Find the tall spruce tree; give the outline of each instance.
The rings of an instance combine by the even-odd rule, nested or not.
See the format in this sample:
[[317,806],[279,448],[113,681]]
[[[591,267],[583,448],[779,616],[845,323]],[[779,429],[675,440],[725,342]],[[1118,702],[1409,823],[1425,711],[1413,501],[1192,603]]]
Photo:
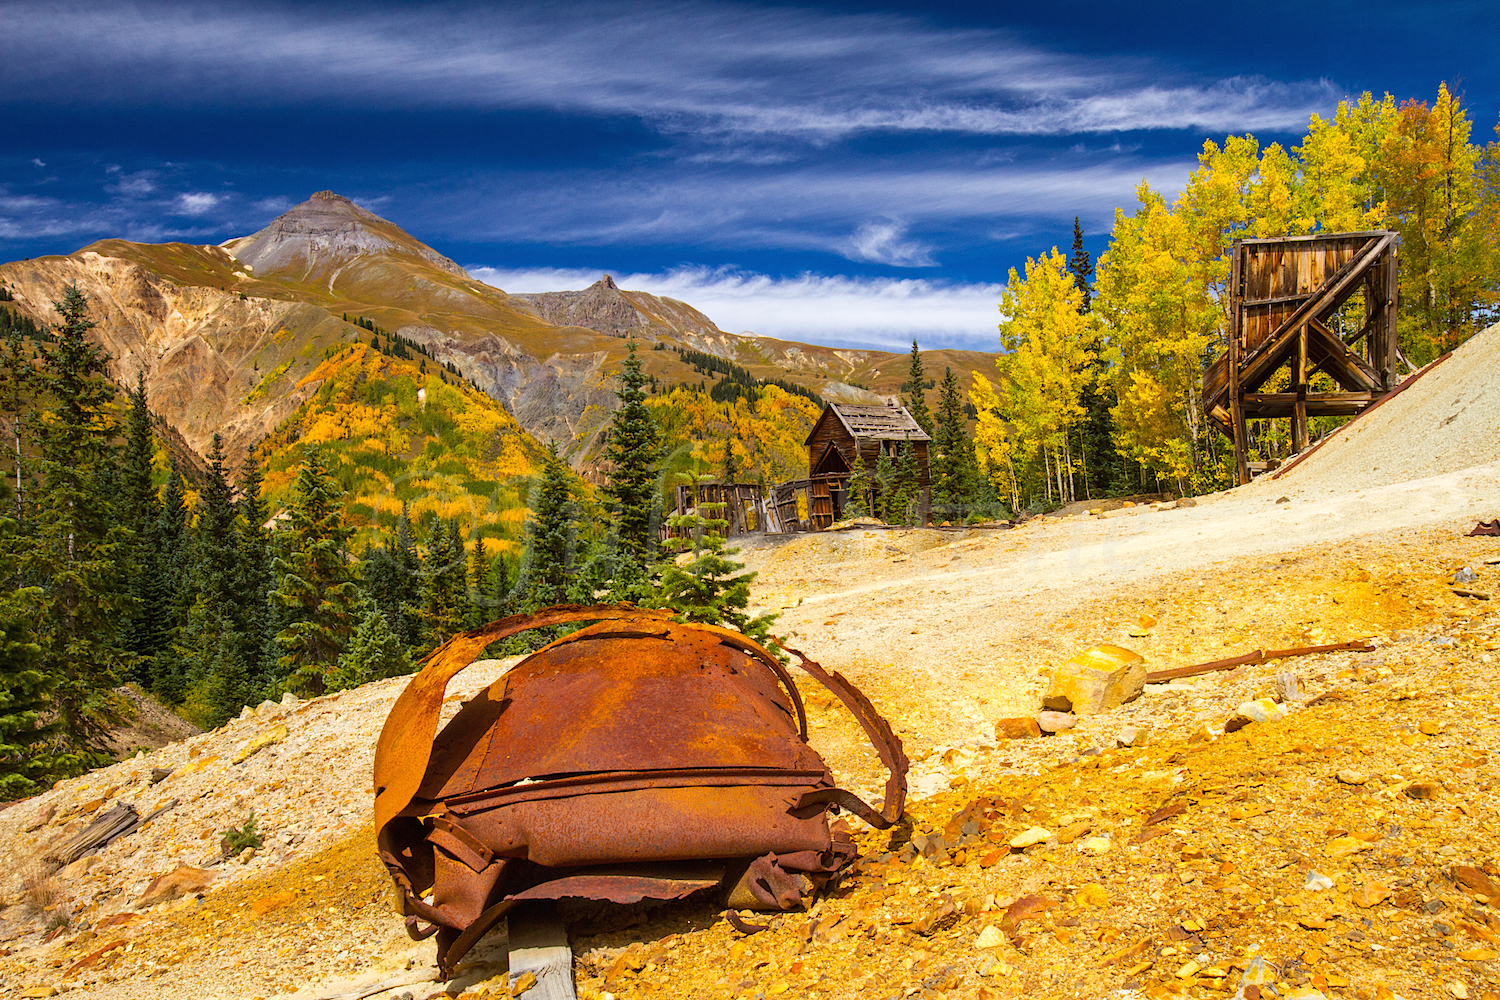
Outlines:
[[[1118,488],[1117,481],[1124,479],[1123,464],[1114,447],[1114,397],[1106,382],[1104,357],[1097,356],[1089,363],[1089,376],[1079,398],[1087,413],[1077,430],[1085,497],[1091,499],[1097,494],[1102,495]],[[1085,314],[1091,311],[1094,268],[1091,257],[1083,245],[1083,234],[1079,218],[1075,216],[1072,250],[1068,262],[1068,270],[1081,294],[1079,312]]]
[[371,602],[366,601],[359,626],[352,635],[345,651],[340,655],[335,668],[328,674],[327,685],[330,690],[341,690],[356,687],[374,680],[410,673],[412,668],[409,652],[398,636],[392,631],[383,613]]
[[285,529],[288,533],[284,554],[273,561],[275,584],[270,596],[281,612],[281,628],[275,642],[281,652],[277,665],[281,681],[290,690],[321,694],[325,689],[325,673],[334,666],[358,623],[359,599],[355,568],[350,562],[347,544],[353,531],[342,522],[343,488],[330,472],[321,449],[313,448],[306,453],[298,473]]
[[184,655],[188,661],[188,680],[195,689],[195,706],[206,724],[214,727],[237,715],[243,706],[253,700],[256,692],[256,659],[245,630],[239,565],[241,536],[237,509],[225,464],[222,437],[213,435],[207,477],[200,490],[193,540],[193,599],[184,633]]
[[52,332],[52,343],[39,346],[35,381],[37,414],[30,422],[35,429],[40,483],[36,495],[35,532],[22,560],[24,576],[43,590],[35,631],[46,668],[56,678],[55,704],[70,766],[82,771],[107,759],[104,741],[114,719],[109,694],[124,674],[129,657],[120,644],[119,622],[131,614],[134,605],[121,563],[128,557],[130,530],[119,523],[114,494],[109,489],[116,452],[115,388],[107,373],[108,355],[88,339],[87,301],[74,286],[54,306],[63,320]]
[[968,507],[976,503],[979,477],[972,441],[967,432],[967,417],[956,375],[949,367],[941,384],[936,429],[932,446],[931,476],[934,504],[942,508],[949,519],[966,515]]
[[132,408],[128,417],[120,478],[121,484],[122,521],[132,532],[127,574],[130,592],[135,600],[135,609],[122,626],[122,643],[134,657],[131,675],[144,686],[149,686],[155,656],[167,641],[171,625],[170,592],[165,586],[159,554],[158,533],[161,505],[153,479],[154,439],[143,370],[138,375],[135,389],[127,394]]
[[484,537],[476,534],[473,548],[470,554],[468,577],[469,587],[465,627],[469,629],[478,628],[500,616],[495,614],[490,592],[491,559],[488,555]]
[[1082,296],[1079,312],[1086,313],[1091,311],[1092,291],[1092,278],[1094,270],[1090,254],[1083,246],[1083,234],[1079,217],[1075,215],[1072,246],[1067,268]]
[[917,525],[920,520],[921,497],[920,470],[914,444],[910,439],[901,442],[895,466],[895,485],[891,502],[891,521],[907,525]]
[[263,689],[268,686],[271,672],[264,660],[263,651],[269,638],[268,594],[271,586],[271,557],[267,507],[262,496],[263,476],[260,464],[252,448],[248,452],[241,467],[238,491],[238,554],[236,582],[245,662],[254,668],[254,688]]
[[55,725],[49,720],[55,681],[46,669],[41,650],[30,627],[43,604],[41,588],[21,586],[16,554],[20,544],[15,520],[0,518],[0,800],[13,801],[37,793],[42,783],[58,773],[57,762],[48,747]]
[[533,611],[538,608],[569,601],[572,592],[577,538],[576,505],[572,497],[572,473],[552,445],[544,462],[543,475],[533,493],[527,525],[525,553],[518,586],[524,610]]
[[419,610],[423,567],[414,542],[408,504],[403,503],[393,536],[387,536],[378,548],[367,549],[362,576],[363,590],[381,611],[392,631],[408,650],[416,650],[422,642]]
[[465,550],[457,518],[446,521],[438,520],[433,527],[424,562],[424,573],[421,590],[423,641],[427,649],[435,648],[467,627],[468,603]]
[[658,466],[663,450],[662,438],[646,399],[645,388],[651,380],[643,372],[635,341],[630,339],[619,379],[617,394],[619,404],[612,418],[606,454],[613,466],[609,482],[603,490],[610,503],[616,559],[623,572],[640,571],[654,559],[657,526],[653,523],[654,499],[657,493]]
[[192,547],[189,534],[184,480],[178,467],[174,461],[161,495],[161,504],[153,536],[153,558],[155,565],[148,586],[154,620],[154,651],[149,672],[152,692],[170,704],[179,704],[187,697],[188,667],[181,650],[180,641],[191,600]]
[[931,435],[934,429],[932,417],[925,398],[925,384],[926,380],[923,362],[917,341],[913,340],[909,366],[909,392],[906,405],[907,410],[922,430]]

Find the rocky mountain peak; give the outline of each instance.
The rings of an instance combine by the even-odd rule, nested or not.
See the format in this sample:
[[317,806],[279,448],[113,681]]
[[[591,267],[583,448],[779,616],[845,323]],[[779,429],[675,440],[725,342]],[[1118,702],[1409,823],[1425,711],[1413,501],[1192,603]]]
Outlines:
[[419,257],[431,265],[462,278],[468,274],[453,261],[411,236],[398,226],[357,205],[348,198],[326,189],[288,210],[259,232],[223,244],[261,277],[275,275],[304,279],[357,258],[393,254]]
[[618,287],[611,275],[605,274],[596,284],[605,289],[613,289],[618,290]]

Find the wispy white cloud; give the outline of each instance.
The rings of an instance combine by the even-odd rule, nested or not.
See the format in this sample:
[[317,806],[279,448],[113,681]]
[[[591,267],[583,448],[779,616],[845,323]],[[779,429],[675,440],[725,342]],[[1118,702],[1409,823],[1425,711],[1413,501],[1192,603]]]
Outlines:
[[1089,231],[1107,228],[1116,205],[1129,205],[1135,185],[1146,175],[1155,187],[1171,192],[1186,178],[1192,162],[1148,163],[1128,158],[1076,166],[1053,163],[976,166],[971,162],[885,163],[874,169],[842,164],[757,173],[746,178],[708,170],[576,172],[561,184],[554,175],[511,173],[492,177],[470,176],[464,190],[428,203],[431,237],[462,233],[468,242],[528,242],[544,229],[550,242],[583,246],[674,244],[693,247],[737,250],[801,250],[836,254],[851,260],[907,267],[934,266],[942,261],[934,233],[972,243],[977,234],[1000,231],[1013,235],[1034,227],[1034,221],[1081,215]]
[[[683,300],[708,315],[721,329],[833,346],[905,350],[914,338],[930,348],[946,347],[990,351],[998,349],[998,305],[1003,285],[986,283],[952,283],[906,278],[873,278],[809,274],[781,278],[737,270],[688,267],[657,273],[612,273],[620,287]],[[478,279],[512,293],[580,289],[598,280],[605,271],[581,269],[511,269],[471,266],[467,270]]]
[[180,214],[199,216],[205,214],[219,203],[220,198],[212,193],[183,193],[177,197],[177,209]]
[[854,259],[902,267],[931,267],[937,264],[932,255],[932,248],[907,237],[907,226],[897,220],[882,219],[865,222],[849,237],[849,249],[844,253]]
[[255,5],[49,4],[46,16],[11,16],[0,40],[0,87],[17,99],[152,102],[163,105],[287,102],[380,104],[404,107],[535,108],[644,119],[665,134],[785,136],[817,142],[870,131],[1032,135],[1194,128],[1215,131],[1297,127],[1340,95],[1329,81],[1186,77],[1148,59],[1116,56],[1104,59],[1045,49],[1005,31],[939,27],[913,17],[688,2],[580,4],[563,19],[552,5],[510,4],[467,8],[295,9]]

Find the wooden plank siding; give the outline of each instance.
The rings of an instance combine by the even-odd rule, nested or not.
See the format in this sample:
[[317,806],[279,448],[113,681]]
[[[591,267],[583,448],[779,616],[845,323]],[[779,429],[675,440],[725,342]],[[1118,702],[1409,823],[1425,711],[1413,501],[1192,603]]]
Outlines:
[[849,473],[858,457],[872,475],[884,450],[896,462],[904,448],[912,448],[915,454],[922,497],[920,511],[922,523],[926,523],[930,510],[929,437],[902,406],[866,406],[843,404],[828,404],[806,438],[810,469],[809,530],[816,530],[827,527],[842,517],[843,496],[847,496]]
[[[1397,235],[1389,230],[1290,237],[1235,240],[1231,250],[1226,353],[1207,368],[1203,378],[1203,408],[1210,421],[1233,438],[1239,482],[1250,481],[1247,419],[1291,418],[1294,454],[1307,449],[1310,416],[1355,416],[1390,391],[1396,383],[1396,317]],[[1360,328],[1341,337],[1330,328],[1339,309],[1356,293],[1363,293],[1364,318]],[[1265,384],[1284,368],[1290,369],[1290,392],[1262,393]],[[1310,392],[1311,376],[1320,371],[1332,377],[1340,392]]]

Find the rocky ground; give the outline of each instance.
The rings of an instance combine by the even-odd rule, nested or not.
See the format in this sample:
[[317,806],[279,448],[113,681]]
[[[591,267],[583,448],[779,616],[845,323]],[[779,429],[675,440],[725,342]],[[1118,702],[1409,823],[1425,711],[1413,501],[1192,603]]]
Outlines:
[[[1500,465],[1465,466],[1476,411],[1459,395],[1460,417],[1381,455],[1407,478],[1359,485],[1317,471],[1362,462],[1359,439],[1292,472],[1186,506],[1146,505],[1032,521],[1012,531],[847,531],[747,545],[759,607],[779,611],[788,642],[858,682],[897,728],[913,761],[908,818],[893,832],[862,831],[859,866],[810,910],[778,917],[752,937],[731,928],[712,899],[570,914],[579,995],[590,1000],[633,997],[1111,997],[1500,998],[1500,811],[1491,762],[1500,751],[1500,538],[1466,536],[1477,520],[1500,517]],[[404,678],[304,702],[262,705],[226,727],[149,750],[0,812],[0,986],[9,996],[93,999],[510,996],[503,931],[492,935],[449,984],[433,982],[433,944],[407,940],[372,844],[369,778],[375,738]],[[1356,639],[1375,648],[1270,662],[1147,687],[1139,698],[1050,738],[997,739],[998,720],[1035,714],[1058,666],[1101,642],[1135,650],[1153,671],[1247,652]],[[856,727],[830,698],[809,692],[813,742],[845,784],[876,796],[884,778]],[[123,802],[152,818],[137,832],[62,868],[49,859],[92,821]],[[504,663],[475,665],[449,686],[448,710],[496,678]],[[1271,720],[1225,732],[1241,704],[1283,693]],[[244,830],[252,812],[263,844],[225,856],[225,831]],[[1420,414],[1466,376],[1402,395]],[[1457,455],[1450,467],[1421,466],[1413,454]],[[1295,673],[1295,693],[1275,677]]]
[[[1500,922],[1487,903],[1500,875],[1500,828],[1489,758],[1500,749],[1493,694],[1500,686],[1500,619],[1490,602],[1454,595],[1451,571],[1471,567],[1475,592],[1500,590],[1499,540],[1431,532],[1418,544],[1366,541],[1332,553],[1298,550],[1075,605],[1051,622],[1049,648],[1076,649],[1086,637],[1134,645],[1158,668],[1200,636],[1199,659],[1255,647],[1372,635],[1377,649],[1264,664],[1148,688],[1140,699],[1055,737],[1008,741],[986,734],[906,722],[908,707],[932,698],[895,676],[878,686],[877,703],[901,722],[914,763],[910,822],[893,833],[865,832],[859,870],[811,911],[772,920],[772,929],[748,938],[728,927],[711,901],[593,915],[572,925],[580,996],[1101,996],[1231,996],[1257,968],[1284,985],[1337,997],[1481,995],[1497,988]],[[6,888],[0,980],[18,995],[263,997],[318,994],[430,969],[432,946],[406,940],[370,841],[368,776],[373,740],[401,680],[301,703],[265,706],[226,727],[117,764],[0,813]],[[137,833],[48,878],[42,856],[110,804],[133,801],[143,814],[175,799],[178,804]],[[872,791],[880,777],[849,723],[826,699],[813,698],[815,740],[841,772]],[[1237,704],[1272,692],[1276,672],[1296,672],[1304,697],[1284,720],[1222,734]],[[447,992],[506,996],[502,934]],[[251,857],[210,864],[223,829],[240,826],[253,808],[267,845]],[[179,877],[181,896],[151,903],[151,881],[186,865],[205,874]],[[494,662],[462,674],[450,694],[464,698],[504,669]],[[444,984],[406,984],[385,995],[438,996]],[[1149,730],[1144,746],[1115,748],[1124,727]]]

